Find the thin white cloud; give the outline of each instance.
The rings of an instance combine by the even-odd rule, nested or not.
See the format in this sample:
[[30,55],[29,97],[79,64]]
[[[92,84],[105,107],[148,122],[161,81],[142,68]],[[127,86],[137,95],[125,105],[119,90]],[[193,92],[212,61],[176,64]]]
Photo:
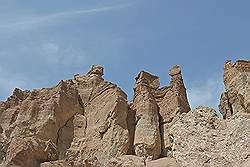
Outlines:
[[189,89],[187,89],[187,92],[189,99],[190,104],[192,108],[202,105],[203,106],[208,106],[218,110],[220,95],[222,92],[224,88],[223,83],[222,76],[218,77],[212,77],[204,81],[200,81],[191,85]]
[[9,23],[4,23],[0,24],[0,30],[12,30],[29,29],[33,28],[37,26],[47,25],[48,24],[52,24],[61,19],[64,19],[70,17],[81,15],[93,14],[103,12],[119,9],[129,6],[131,4],[122,4],[124,5],[115,6],[103,7],[99,8],[87,9],[78,10],[63,12],[56,13],[43,16],[39,16],[27,18],[20,21],[13,22]]

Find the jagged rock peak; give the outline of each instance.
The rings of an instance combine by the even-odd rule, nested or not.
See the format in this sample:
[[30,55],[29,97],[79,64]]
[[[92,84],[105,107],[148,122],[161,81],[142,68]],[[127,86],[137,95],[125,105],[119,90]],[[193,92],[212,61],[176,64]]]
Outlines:
[[158,89],[160,86],[160,78],[157,76],[156,76],[144,71],[141,71],[135,79],[136,79],[136,86],[138,86],[140,84],[144,84],[149,86],[154,89]]
[[50,167],[55,166],[68,167],[72,166],[99,167],[161,167],[165,166],[174,167],[180,166],[191,167],[205,166],[218,167],[239,166],[244,165],[249,166],[250,158],[249,154],[250,124],[249,104],[250,96],[250,80],[249,61],[238,60],[235,64],[228,60],[225,64],[224,81],[227,89],[221,96],[220,110],[230,119],[221,119],[216,115],[216,111],[208,107],[197,107],[191,113],[180,66],[176,65],[169,70],[170,82],[167,86],[160,87],[160,78],[142,70],[135,79],[134,98],[129,106],[126,94],[116,85],[103,79],[104,68],[94,64],[89,71],[83,75],[76,74],[73,79],[60,81],[56,86],[28,91],[23,91],[17,88],[6,102],[0,102],[0,167],[10,166],[23,167]]
[[169,75],[173,77],[174,76],[180,74],[181,74],[181,69],[179,65],[175,65],[170,69],[169,74]]
[[227,60],[225,63],[224,68],[224,83],[226,87],[226,89],[232,84],[234,84],[231,82],[234,82],[236,77],[237,77],[242,73],[249,73],[250,71],[250,61],[248,60],[237,60],[234,64],[231,60]]
[[86,74],[88,75],[95,74],[101,76],[105,75],[104,74],[104,68],[102,66],[96,65],[92,65],[90,71]]

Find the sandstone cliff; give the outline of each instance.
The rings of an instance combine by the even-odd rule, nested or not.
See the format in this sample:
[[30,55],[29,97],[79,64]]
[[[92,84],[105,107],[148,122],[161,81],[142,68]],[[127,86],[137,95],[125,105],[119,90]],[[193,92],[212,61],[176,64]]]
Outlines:
[[31,91],[24,91],[16,88],[11,96],[4,102],[0,102],[0,166],[6,167],[10,166],[21,167],[52,167],[56,166],[67,167],[148,167],[223,166],[249,166],[250,158],[250,113],[249,109],[250,91],[250,61],[239,60],[235,63],[227,61],[224,67],[224,77],[225,91],[221,96],[220,109],[225,119],[219,118],[213,109],[206,107],[199,107],[191,111],[189,105],[180,67],[176,65],[171,68],[169,72],[171,80],[169,85],[160,87],[160,78],[142,70],[135,79],[134,96],[132,101],[128,103],[126,94],[116,85],[103,79],[104,71],[103,67],[95,65],[91,67],[90,71],[83,75],[78,74],[69,80],[62,80],[55,87],[38,89]]

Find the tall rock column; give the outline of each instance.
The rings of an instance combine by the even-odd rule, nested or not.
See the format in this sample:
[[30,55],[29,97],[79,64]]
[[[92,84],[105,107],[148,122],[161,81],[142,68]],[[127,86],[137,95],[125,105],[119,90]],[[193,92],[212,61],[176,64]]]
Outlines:
[[250,113],[250,61],[241,60],[237,60],[235,64],[230,61],[226,61],[225,65],[224,66],[224,79],[225,91],[221,96],[219,108],[225,118],[229,117],[233,114],[239,111],[242,112],[246,112]]
[[168,156],[169,153],[171,153],[171,134],[169,134],[169,129],[175,121],[176,117],[176,115],[182,113],[191,111],[190,110],[190,108],[187,97],[186,90],[184,83],[182,78],[181,69],[177,64],[170,69],[169,74],[171,77],[171,81],[169,86],[162,87],[162,88],[157,90],[155,93],[155,97],[159,107],[159,111],[161,118],[160,122],[162,141],[162,156]]
[[160,156],[161,152],[161,142],[159,124],[159,109],[154,97],[153,91],[159,87],[159,78],[150,74],[146,72],[141,71],[136,79],[136,85],[134,90],[135,92],[133,101],[132,108],[136,113],[136,125],[134,139],[135,154],[148,160],[156,159]]
[[126,120],[129,107],[127,103],[127,95],[116,85],[103,79],[104,71],[103,67],[94,65],[86,75],[76,75],[72,81],[77,90],[78,90],[82,105],[84,105],[84,115],[76,115],[73,121],[73,140],[66,154],[68,159],[75,162],[77,164],[82,164],[84,161],[86,166],[91,161],[95,161],[101,164],[101,166],[105,166],[105,163],[112,158],[115,158],[127,154],[129,147],[129,133]]

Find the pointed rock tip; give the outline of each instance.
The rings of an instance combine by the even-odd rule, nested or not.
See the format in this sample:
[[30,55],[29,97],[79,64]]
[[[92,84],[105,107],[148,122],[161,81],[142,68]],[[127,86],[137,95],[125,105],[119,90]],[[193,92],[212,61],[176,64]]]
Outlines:
[[94,74],[101,76],[105,75],[104,74],[104,68],[102,66],[98,65],[92,65],[91,68],[87,74],[89,75]]
[[150,73],[143,70],[141,71],[140,71],[136,78],[134,79],[136,79],[136,83],[145,82],[146,80],[147,84],[148,84],[153,88],[158,88],[160,85],[160,78],[157,76],[150,74]]
[[171,76],[172,76],[176,75],[181,74],[181,67],[179,65],[175,65],[170,69],[169,74]]

